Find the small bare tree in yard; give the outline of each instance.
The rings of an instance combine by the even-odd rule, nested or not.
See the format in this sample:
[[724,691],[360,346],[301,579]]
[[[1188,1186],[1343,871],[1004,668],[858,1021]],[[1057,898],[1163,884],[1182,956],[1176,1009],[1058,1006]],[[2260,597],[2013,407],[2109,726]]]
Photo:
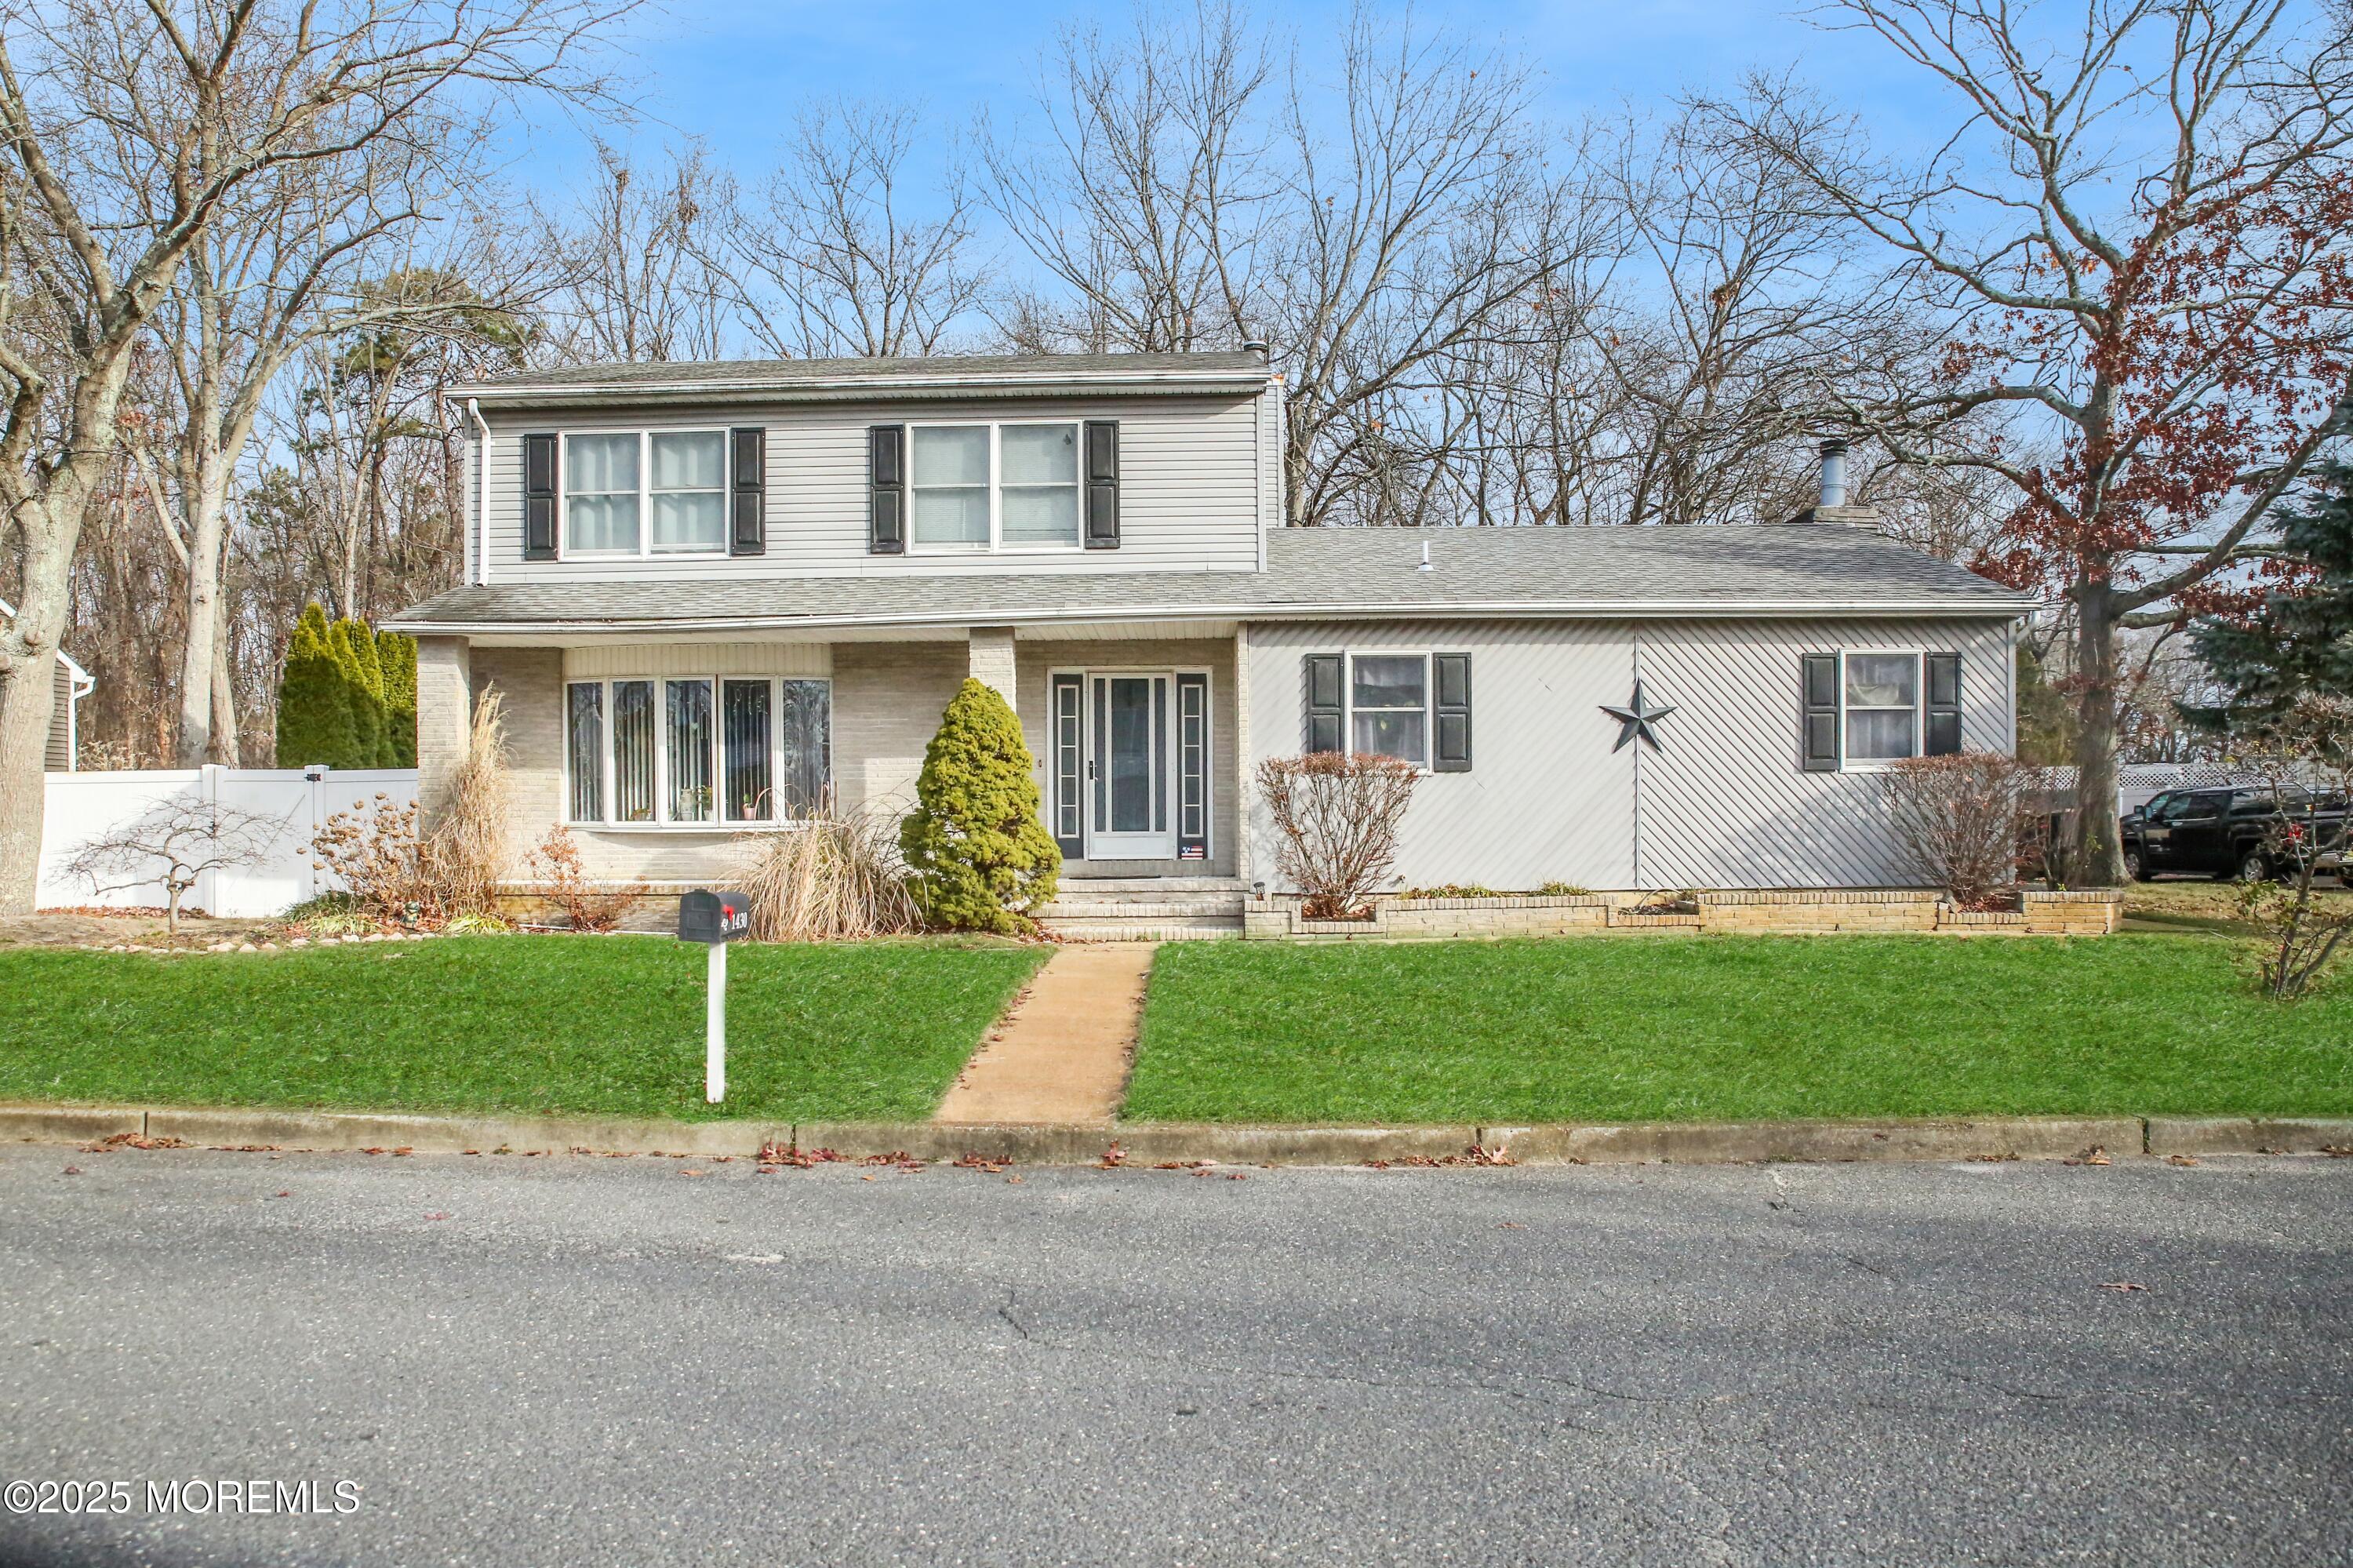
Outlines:
[[2263,993],[2278,1001],[2302,995],[2322,975],[2353,927],[2353,897],[2316,902],[2312,884],[2322,859],[2345,853],[2345,807],[2353,786],[2353,699],[2315,696],[2302,700],[2260,735],[2261,762],[2273,817],[2264,843],[2265,859],[2288,872],[2284,879],[2250,880],[2240,889],[2242,915],[2258,934],[2257,974]]
[[214,802],[181,799],[162,803],[131,823],[83,844],[64,869],[69,875],[86,878],[99,895],[159,883],[165,889],[167,935],[176,941],[184,898],[207,871],[262,865],[289,828],[287,821]]
[[1398,758],[1365,753],[1323,752],[1297,758],[1268,758],[1258,768],[1258,784],[1282,837],[1276,856],[1279,874],[1307,895],[1303,913],[1312,918],[1355,918],[1393,867],[1399,824],[1419,776],[1414,766]]
[[1904,758],[1881,777],[1894,838],[1911,869],[1947,891],[1955,906],[1965,910],[1989,910],[2009,895],[2030,821],[2023,768],[2012,756],[1989,752],[1964,752],[1953,755]]

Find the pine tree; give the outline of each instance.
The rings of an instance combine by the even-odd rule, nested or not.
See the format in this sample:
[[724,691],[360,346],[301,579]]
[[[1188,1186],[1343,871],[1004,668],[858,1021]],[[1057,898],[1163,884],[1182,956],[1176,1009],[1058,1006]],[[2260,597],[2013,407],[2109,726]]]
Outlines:
[[2353,696],[2353,465],[2332,461],[2316,471],[2317,497],[2307,510],[2283,507],[2277,514],[2282,548],[2304,569],[2293,586],[2270,592],[2252,614],[2242,619],[2205,618],[2192,627],[2192,647],[2221,689],[2217,703],[2183,709],[2185,718],[2202,728],[2247,733],[2277,719],[2306,695]]
[[321,764],[340,768],[361,766],[352,703],[353,688],[334,651],[332,634],[322,606],[312,601],[302,612],[290,640],[279,694],[275,756],[280,768]]
[[330,645],[351,691],[350,704],[353,717],[355,768],[375,768],[385,766],[386,727],[382,674],[375,654],[375,636],[363,620],[349,616],[333,623]]
[[916,900],[931,921],[948,927],[1013,934],[1035,929],[1031,911],[1052,898],[1059,877],[1061,855],[1040,819],[1041,801],[1031,758],[1014,713],[997,691],[969,677],[944,711],[942,726],[929,745],[918,783],[918,810],[902,823],[901,840]]
[[389,767],[405,768],[417,767],[417,645],[413,639],[396,632],[379,630],[375,639],[383,678],[386,727],[391,743]]

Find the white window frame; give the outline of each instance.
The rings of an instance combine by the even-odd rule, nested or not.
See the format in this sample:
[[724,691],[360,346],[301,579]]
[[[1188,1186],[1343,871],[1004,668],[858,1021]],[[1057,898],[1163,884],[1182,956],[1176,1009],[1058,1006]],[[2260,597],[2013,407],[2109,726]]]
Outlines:
[[[987,555],[1064,555],[1081,551],[1084,546],[1086,492],[1084,421],[1074,418],[997,420],[941,420],[910,421],[907,426],[905,540],[908,555],[951,557]],[[1074,533],[1069,543],[1005,543],[1002,537],[1002,432],[1007,429],[1060,427],[1073,431],[1074,473],[1071,487],[1076,505]],[[915,523],[915,449],[920,430],[984,429],[988,431],[987,484],[988,535],[986,544],[925,544],[918,540]]]
[[[596,561],[723,557],[728,556],[730,438],[729,427],[694,426],[613,429],[585,429],[561,431],[556,502],[559,561]],[[721,482],[716,491],[722,500],[722,527],[716,546],[655,551],[651,546],[651,479],[650,440],[655,435],[719,435],[722,455]],[[575,436],[599,438],[633,435],[638,440],[638,545],[636,550],[575,549],[570,543],[569,507],[572,462],[569,444]],[[665,491],[661,493],[712,493],[709,491]],[[627,493],[598,492],[583,493]]]
[[[1377,648],[1335,650],[1342,658],[1342,741],[1348,753],[1355,754],[1354,720],[1358,710],[1354,699],[1355,664],[1359,658],[1418,658],[1423,665],[1423,700],[1419,711],[1423,715],[1423,755],[1418,758],[1400,758],[1410,762],[1419,774],[1432,774],[1430,749],[1434,743],[1434,653],[1427,649]],[[1366,712],[1411,712],[1417,710],[1398,708],[1366,708]]]
[[[693,671],[657,674],[624,673],[565,681],[562,823],[565,826],[603,832],[731,834],[750,832],[788,831],[806,825],[806,819],[732,820],[725,814],[723,684],[729,682],[765,681],[769,688],[770,717],[769,758],[772,789],[784,769],[782,683],[814,683],[827,688],[828,718],[823,771],[826,788],[831,789],[834,777],[832,683],[831,677]],[[712,742],[713,817],[703,821],[670,819],[670,747],[667,687],[670,682],[710,682],[712,694]],[[617,800],[612,686],[647,681],[655,688],[655,821],[622,821],[610,818]],[[594,685],[603,689],[599,765],[602,802],[608,816],[604,820],[583,820],[572,815],[570,688]]]
[[[1838,681],[1841,772],[1869,773],[1887,770],[1898,762],[1924,756],[1926,697],[1926,648],[1914,647],[1862,647],[1839,650]],[[1850,712],[1891,713],[1902,710],[1891,707],[1851,708],[1848,699],[1847,664],[1850,656],[1911,658],[1914,665],[1914,701],[1911,705],[1912,722],[1911,752],[1904,758],[1856,758],[1853,754],[1849,726]]]

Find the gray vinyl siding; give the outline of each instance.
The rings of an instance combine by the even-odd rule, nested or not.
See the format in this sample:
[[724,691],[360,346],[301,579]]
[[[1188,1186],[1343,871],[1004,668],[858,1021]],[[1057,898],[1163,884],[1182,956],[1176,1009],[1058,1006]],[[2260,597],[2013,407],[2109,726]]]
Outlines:
[[[1473,657],[1473,765],[1470,772],[1424,777],[1405,819],[1396,872],[1406,886],[1470,882],[1514,892],[1556,880],[1596,889],[1899,885],[1911,881],[1881,822],[1878,778],[1871,773],[1805,774],[1799,765],[1799,655],[1851,648],[1952,650],[1963,652],[1964,743],[1971,748],[2010,749],[2012,702],[2007,622],[1971,619],[1947,621],[1796,621],[1255,624],[1249,630],[1250,759],[1296,754],[1302,743],[1301,658],[1313,652],[1470,652]],[[1599,708],[1627,703],[1639,673],[1651,703],[1678,709],[1657,726],[1663,748],[1610,750],[1619,729]],[[1275,881],[1275,836],[1261,807],[1252,806],[1249,853],[1255,874]]]
[[[663,408],[633,415],[597,410],[536,415],[501,411],[491,418],[489,580],[494,584],[635,580],[751,579],[818,576],[1032,574],[1255,569],[1265,478],[1260,463],[1265,397],[1169,396],[1110,398],[1036,398],[908,403],[787,405],[717,410]],[[1118,550],[879,556],[868,553],[868,429],[877,423],[1089,420],[1120,421],[1122,542]],[[529,431],[589,432],[755,426],[766,429],[766,550],[763,556],[522,561],[522,438]]]

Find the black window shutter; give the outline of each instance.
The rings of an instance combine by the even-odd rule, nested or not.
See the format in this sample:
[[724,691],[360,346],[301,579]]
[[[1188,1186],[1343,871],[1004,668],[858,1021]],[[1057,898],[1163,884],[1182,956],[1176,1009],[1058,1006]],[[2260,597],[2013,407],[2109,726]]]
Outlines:
[[732,475],[732,522],[730,555],[744,556],[759,556],[765,554],[765,429],[746,427],[731,431]]
[[905,425],[881,425],[870,429],[870,554],[903,554],[905,547]]
[[1084,426],[1086,496],[1085,501],[1084,545],[1087,549],[1115,549],[1120,546],[1119,467],[1119,426],[1117,421],[1088,421]]
[[551,432],[524,435],[525,490],[523,558],[527,561],[553,561],[558,557],[556,501],[559,481],[558,437]]
[[1344,751],[1343,660],[1340,654],[1305,655],[1303,664],[1305,721],[1303,749],[1306,754]]
[[1434,714],[1435,725],[1432,766],[1433,772],[1464,772],[1472,769],[1471,671],[1472,656],[1468,653],[1443,653],[1433,655],[1436,694]]
[[1961,707],[1961,655],[1956,652],[1931,652],[1926,655],[1927,697],[1924,753],[1931,756],[1957,754],[1962,748]]
[[1835,653],[1809,653],[1801,656],[1803,715],[1801,736],[1804,771],[1836,772],[1841,766],[1839,683],[1839,659]]

